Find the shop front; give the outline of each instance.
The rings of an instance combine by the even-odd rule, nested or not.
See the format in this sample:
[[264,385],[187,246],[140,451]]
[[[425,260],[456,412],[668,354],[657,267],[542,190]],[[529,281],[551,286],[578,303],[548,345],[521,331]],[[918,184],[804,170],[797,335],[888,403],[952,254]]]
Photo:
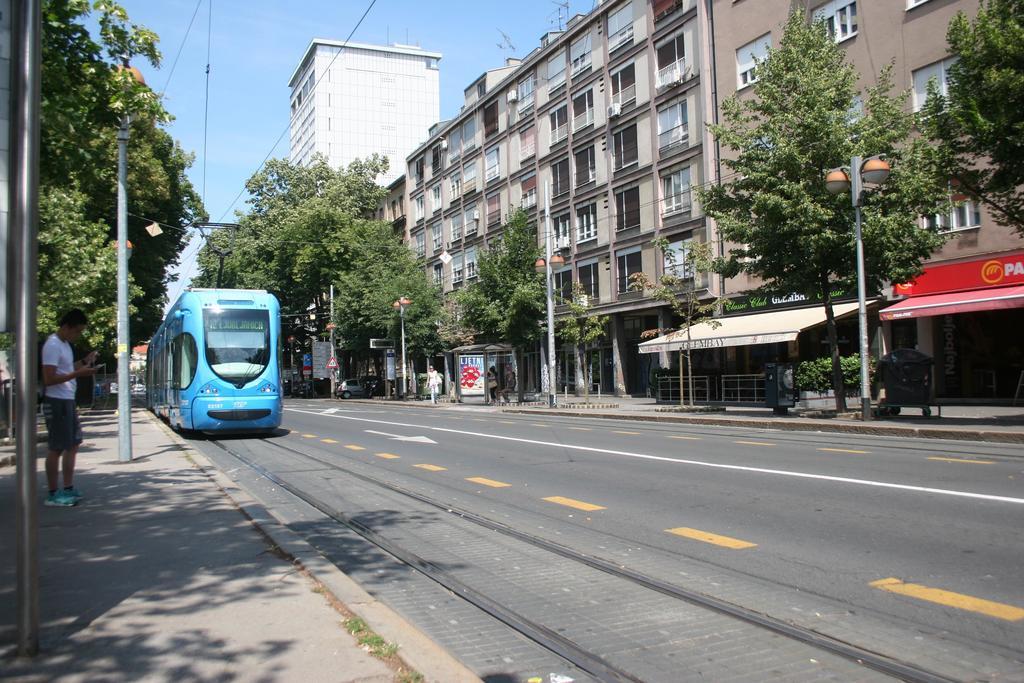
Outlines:
[[1024,376],[1024,250],[1001,255],[957,263],[932,266],[913,282],[896,286],[893,292],[906,298],[880,311],[887,348],[915,348],[935,359],[936,396],[945,400],[973,402],[1003,402],[1013,399]]

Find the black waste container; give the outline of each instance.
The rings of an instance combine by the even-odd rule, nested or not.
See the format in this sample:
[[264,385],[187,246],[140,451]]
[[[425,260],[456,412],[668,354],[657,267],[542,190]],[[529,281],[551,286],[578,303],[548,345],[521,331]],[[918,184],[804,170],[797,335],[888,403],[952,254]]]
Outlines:
[[879,366],[886,395],[886,404],[916,406],[928,406],[932,401],[933,385],[932,376],[933,358],[914,349],[896,349],[881,359]]

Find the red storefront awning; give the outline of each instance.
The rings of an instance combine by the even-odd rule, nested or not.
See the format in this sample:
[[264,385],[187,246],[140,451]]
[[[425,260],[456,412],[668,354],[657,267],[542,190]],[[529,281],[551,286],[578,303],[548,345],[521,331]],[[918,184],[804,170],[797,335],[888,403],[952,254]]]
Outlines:
[[968,291],[918,296],[911,297],[880,311],[880,319],[885,320],[926,317],[951,314],[1024,307],[1024,285]]

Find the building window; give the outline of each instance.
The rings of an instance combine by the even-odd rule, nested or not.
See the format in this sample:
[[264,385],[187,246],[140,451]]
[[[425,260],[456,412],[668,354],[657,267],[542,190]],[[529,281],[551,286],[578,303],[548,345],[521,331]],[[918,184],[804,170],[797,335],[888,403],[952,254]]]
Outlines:
[[945,97],[948,93],[948,70],[956,62],[956,58],[948,58],[913,71],[914,100],[913,105],[915,112],[922,109],[927,99],[929,82],[935,79],[939,94]]
[[664,149],[673,145],[680,144],[686,145],[688,141],[688,119],[687,104],[685,100],[680,100],[658,110],[658,125],[659,149]]
[[442,248],[443,238],[443,232],[441,224],[438,223],[431,227],[432,237],[432,245],[435,252]]
[[598,301],[600,297],[599,293],[598,264],[596,260],[578,263],[577,266],[577,276],[582,290],[584,294],[594,301]]
[[553,145],[565,139],[568,134],[568,105],[563,105],[549,114],[549,118],[551,131],[550,142]]
[[488,137],[497,133],[499,129],[499,106],[496,100],[484,108],[484,116],[485,136]]
[[442,209],[441,187],[438,183],[431,188],[431,205],[432,213],[436,213]]
[[616,215],[616,230],[620,231],[640,226],[640,212],[639,187],[633,187],[628,189],[615,193]]
[[563,49],[548,59],[547,64],[547,78],[549,92],[564,84],[566,64],[565,59],[565,50]]
[[686,167],[662,177],[663,205],[662,215],[669,215],[677,213],[691,211],[691,195],[690,168]]
[[518,103],[517,108],[520,113],[526,110],[534,104],[534,95],[536,80],[535,75],[531,73],[527,78],[518,82]]
[[465,165],[463,169],[462,187],[465,194],[468,194],[477,190],[478,188],[476,179],[477,165],[475,161]]
[[824,21],[829,32],[836,42],[841,42],[855,35],[858,30],[856,1],[844,0],[832,0],[815,10],[813,16],[814,21]]
[[570,47],[571,72],[574,77],[579,74],[590,68],[591,64],[591,35],[589,32],[584,35],[572,43]]
[[448,162],[450,163],[459,157],[461,153],[461,127],[456,127],[449,131],[447,142],[448,144]]
[[534,155],[536,150],[536,129],[532,127],[520,133],[520,161],[524,160]]
[[449,196],[451,201],[453,201],[461,195],[462,191],[462,182],[461,173],[456,172],[449,176]]
[[424,217],[424,200],[422,196],[419,196],[414,199],[414,216],[416,221],[422,220]]
[[487,182],[500,177],[500,165],[499,148],[496,147],[487,151],[485,157],[485,178]]
[[628,292],[631,282],[630,278],[633,274],[641,272],[642,268],[642,257],[640,247],[635,248],[621,251],[616,253],[616,258],[617,292],[621,294]]
[[415,235],[415,248],[416,254],[420,257],[425,257],[425,232],[421,231]]
[[431,152],[431,165],[432,175],[437,175],[442,169],[442,150],[440,145],[435,145]]
[[439,263],[433,264],[433,281],[434,285],[440,287],[443,283],[443,264]]
[[420,157],[415,160],[414,165],[414,171],[415,181],[417,185],[423,181],[425,166],[425,159],[422,157]]
[[570,188],[570,181],[569,160],[566,158],[552,165],[552,196],[558,197],[568,192]]
[[567,213],[562,215],[558,216],[553,219],[553,233],[555,248],[567,248],[569,245],[569,233],[571,225],[571,215]]
[[681,32],[672,38],[658,46],[656,50],[658,69],[656,81],[657,87],[664,87],[682,81],[686,75],[684,34]]
[[612,97],[612,104],[621,107],[636,100],[635,79],[635,66],[630,64],[610,76]]
[[635,124],[618,131],[613,134],[613,145],[614,169],[618,171],[630,165],[637,163],[638,159],[637,132]]
[[941,233],[946,233],[980,227],[981,221],[980,207],[976,202],[967,200],[956,206],[949,212],[928,217],[927,221],[928,227]]
[[577,209],[576,216],[577,240],[577,244],[592,239],[596,238],[596,204],[591,204],[587,206]]
[[467,249],[465,253],[465,261],[466,279],[472,279],[477,277],[477,255],[476,248],[472,247]]
[[452,275],[452,280],[453,284],[460,283],[464,280],[464,264],[463,255],[460,253],[454,253],[450,255],[452,259],[451,263]]
[[663,260],[664,274],[682,279],[690,279],[694,276],[691,265],[687,260],[690,249],[689,244],[690,240],[674,241],[669,244],[663,255]]
[[588,125],[592,124],[594,119],[593,107],[594,109],[593,90],[589,90],[579,94],[573,98],[573,132],[577,131]]
[[609,52],[613,51],[632,43],[633,39],[633,13],[632,0],[620,9],[610,14],[608,20],[608,36]]
[[575,161],[576,186],[578,187],[595,180],[595,148],[591,146],[576,152],[574,157]]
[[763,61],[767,56],[771,41],[770,32],[736,50],[737,74],[737,89],[741,89],[752,84],[757,81],[756,68],[756,62]]
[[488,226],[492,226],[500,224],[501,218],[501,201],[500,194],[496,194],[486,198],[487,222]]
[[450,239],[453,244],[461,240],[462,239],[463,225],[463,217],[461,214],[457,214],[451,218],[451,224],[450,233],[451,237]]
[[572,294],[572,269],[569,267],[553,273],[554,285],[554,295],[563,302],[569,300]]
[[462,126],[462,138],[464,151],[468,152],[476,147],[476,130],[475,115],[471,115]]
[[522,192],[521,205],[524,208],[531,208],[537,205],[537,193],[536,188],[537,180],[536,175],[533,175],[523,180],[521,186],[521,194]]
[[464,224],[466,238],[477,234],[479,223],[479,209],[474,205],[465,212],[465,219]]

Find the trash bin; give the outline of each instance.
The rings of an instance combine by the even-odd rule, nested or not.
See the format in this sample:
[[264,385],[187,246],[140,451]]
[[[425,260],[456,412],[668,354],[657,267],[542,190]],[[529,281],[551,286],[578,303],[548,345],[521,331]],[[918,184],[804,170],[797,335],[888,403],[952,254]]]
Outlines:
[[[932,369],[934,362],[933,358],[915,349],[896,349],[882,358],[879,364],[879,370],[886,395],[885,404],[893,407],[906,406],[918,406],[926,409],[933,401],[933,392]],[[926,410],[925,416],[931,412]]]
[[767,363],[765,367],[765,395],[767,407],[773,408],[776,414],[788,414],[788,408],[796,405],[796,394],[794,384],[794,365],[790,363]]

